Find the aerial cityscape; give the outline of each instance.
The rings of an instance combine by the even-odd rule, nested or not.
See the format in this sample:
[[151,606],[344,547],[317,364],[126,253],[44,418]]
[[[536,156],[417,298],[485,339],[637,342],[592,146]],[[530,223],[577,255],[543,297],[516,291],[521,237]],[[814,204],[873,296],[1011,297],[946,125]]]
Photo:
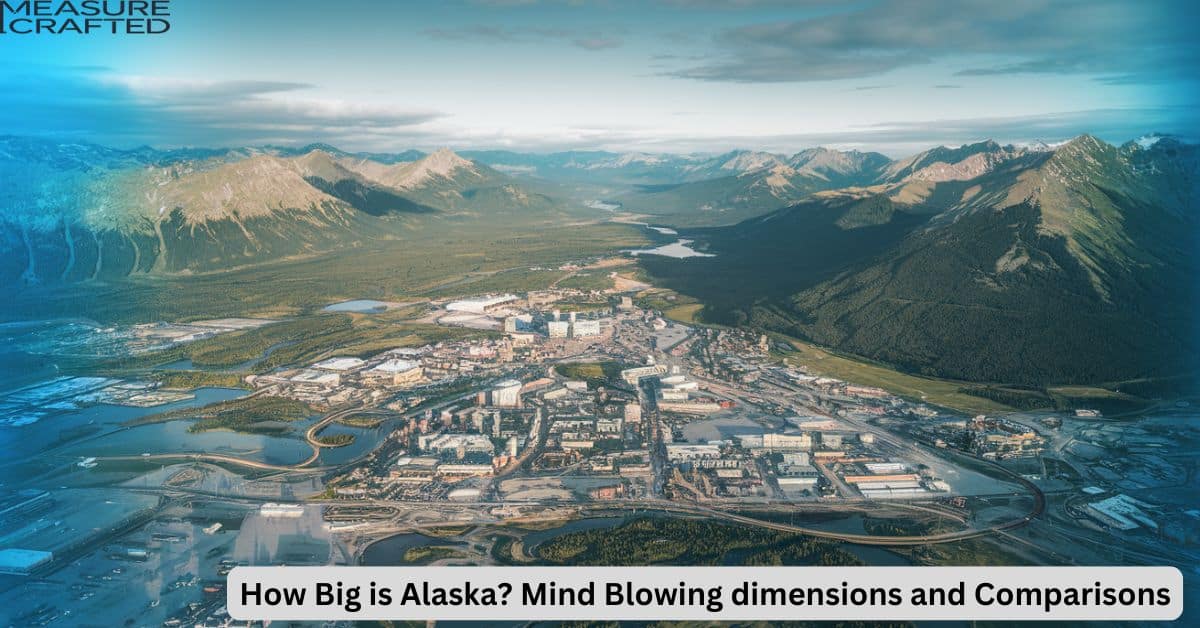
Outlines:
[[[170,2],[170,30],[138,39],[0,35],[0,47],[45,63],[39,70],[1,63],[0,205],[0,626],[241,626],[226,606],[226,577],[236,566],[431,565],[1175,566],[1184,573],[1184,626],[1200,612],[1200,414],[1199,154],[1195,140],[1195,42],[1174,13],[1195,14],[1185,3],[1096,2],[1109,19],[1084,20],[1076,3],[1035,2],[1018,10],[979,4],[972,28],[938,16],[933,5],[879,1],[832,7],[821,3],[451,3],[427,9],[370,6],[416,40],[393,42],[382,25],[336,38],[361,65],[342,70],[276,32],[261,42],[297,54],[285,72],[224,50],[175,70],[179,50],[198,50],[225,1],[200,8]],[[273,16],[260,7],[228,27],[242,55],[262,50],[243,40]],[[367,52],[437,51],[426,68],[388,68]],[[315,3],[300,2],[288,31],[324,25]],[[939,33],[945,45],[894,33],[891,24]],[[1141,27],[1154,27],[1166,47],[1144,42]],[[1087,108],[1062,100],[1071,89],[1093,101]],[[111,68],[83,62],[108,47]],[[367,9],[327,17],[333,29]]]

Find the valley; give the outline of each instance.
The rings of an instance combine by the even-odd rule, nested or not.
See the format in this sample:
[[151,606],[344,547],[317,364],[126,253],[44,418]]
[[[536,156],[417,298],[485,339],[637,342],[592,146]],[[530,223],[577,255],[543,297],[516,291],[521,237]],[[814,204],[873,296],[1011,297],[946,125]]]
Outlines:
[[[132,176],[121,160],[179,172],[159,191],[183,204],[157,215],[135,204],[121,221],[72,209],[49,221],[8,213],[3,333],[8,347],[0,436],[14,453],[3,465],[13,493],[8,542],[53,555],[26,576],[8,576],[1,600],[57,577],[106,581],[53,597],[53,611],[12,602],[15,622],[39,621],[127,591],[154,621],[221,620],[220,578],[237,564],[963,564],[1184,563],[1188,536],[1196,434],[1188,291],[1192,148],[1166,143],[1153,155],[1083,137],[1050,152],[980,143],[894,161],[859,153],[805,151],[810,161],[744,152],[711,160],[592,157],[587,168],[526,164],[561,176],[547,181],[513,169],[520,156],[488,154],[492,166],[449,151],[398,156],[350,155],[331,147],[189,154],[178,166],[179,156],[110,155],[96,179],[70,150],[62,185]],[[717,188],[741,199],[718,212],[661,195]],[[769,198],[744,194],[750,179],[775,181]],[[63,524],[55,536],[42,523],[48,516]]]

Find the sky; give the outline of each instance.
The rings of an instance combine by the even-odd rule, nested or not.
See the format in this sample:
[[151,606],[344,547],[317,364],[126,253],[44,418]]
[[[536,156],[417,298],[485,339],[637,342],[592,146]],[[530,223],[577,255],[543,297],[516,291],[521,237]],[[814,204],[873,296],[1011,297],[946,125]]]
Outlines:
[[0,134],[35,135],[124,147],[300,145],[323,141],[347,150],[386,152],[443,147],[547,152],[580,149],[658,152],[714,152],[738,148],[791,152],[818,145],[873,150],[897,157],[939,144],[953,145],[990,138],[1003,142],[1059,141],[1086,132],[1117,143],[1154,131],[1198,138],[1199,3],[1189,1],[1043,0],[878,0],[842,2],[819,0],[576,0],[475,0],[420,2],[349,0],[170,0],[171,30],[164,35],[0,35]]

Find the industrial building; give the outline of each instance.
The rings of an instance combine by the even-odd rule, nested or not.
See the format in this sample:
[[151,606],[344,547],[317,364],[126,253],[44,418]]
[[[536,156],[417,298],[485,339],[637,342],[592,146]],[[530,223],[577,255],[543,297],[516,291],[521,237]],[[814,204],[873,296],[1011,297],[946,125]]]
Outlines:
[[356,357],[334,357],[322,361],[312,365],[312,368],[317,369],[340,372],[353,371],[361,368],[365,365],[365,361]]
[[304,369],[290,378],[289,381],[295,384],[302,384],[330,388],[337,387],[340,383],[340,377],[338,373],[311,369]]
[[672,444],[666,446],[668,458],[671,462],[684,462],[694,460],[720,457],[720,446],[715,444]]
[[48,564],[53,558],[53,553],[38,550],[10,548],[0,550],[0,573],[23,576],[28,575],[41,566]]
[[660,411],[667,412],[674,412],[684,414],[709,414],[719,412],[723,409],[719,403],[700,401],[668,401],[664,400],[657,404]]
[[460,312],[478,314],[485,314],[493,312],[501,308],[518,300],[517,296],[510,294],[505,294],[501,295],[488,296],[471,299],[461,300],[452,302],[446,305],[445,310],[453,312]]
[[457,454],[470,453],[485,453],[489,455],[494,453],[495,445],[489,437],[481,434],[437,434],[435,435],[421,435],[418,440],[418,445],[421,450],[436,453],[453,452]]
[[1152,530],[1158,530],[1158,524],[1142,509],[1153,506],[1124,494],[1118,494],[1106,499],[1088,504],[1087,509],[1088,515],[1108,527],[1120,530],[1132,530],[1142,526]]
[[631,385],[637,385],[642,378],[660,376],[667,373],[668,368],[664,365],[657,365],[630,368],[621,371],[621,378],[627,383]]
[[272,518],[297,518],[303,516],[304,512],[304,506],[300,504],[265,503],[260,507],[259,512],[260,516]]
[[808,434],[765,433],[761,435],[742,435],[737,437],[742,447],[749,449],[762,449],[770,451],[789,451],[810,450],[813,445],[812,437]]
[[601,335],[601,330],[600,321],[596,320],[583,320],[581,321],[574,321],[570,323],[570,333],[572,337],[589,337]]
[[418,382],[423,378],[423,370],[420,364],[414,361],[396,358],[392,358],[383,362],[364,373],[370,377],[390,378],[392,385],[406,385]]
[[492,406],[499,407],[516,408],[521,406],[521,397],[522,383],[518,380],[506,380],[497,384],[490,392],[490,402]]

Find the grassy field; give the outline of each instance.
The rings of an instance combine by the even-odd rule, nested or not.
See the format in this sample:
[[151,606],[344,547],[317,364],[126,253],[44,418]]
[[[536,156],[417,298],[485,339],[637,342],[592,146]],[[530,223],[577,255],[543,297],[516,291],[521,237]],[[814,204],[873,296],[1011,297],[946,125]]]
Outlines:
[[645,309],[657,310],[670,317],[672,312],[683,314],[689,318],[685,321],[678,318],[682,322],[696,322],[696,316],[704,306],[699,300],[668,289],[658,288],[650,288],[638,294],[634,302],[639,306]]
[[355,436],[351,434],[332,434],[330,435],[323,435],[316,437],[316,441],[327,447],[333,448],[347,446],[351,444],[355,441]]
[[291,431],[287,423],[305,419],[313,414],[313,409],[298,401],[275,397],[248,397],[240,399],[219,402],[198,408],[187,408],[144,416],[125,423],[129,427],[176,420],[196,420],[187,430],[192,433],[215,430],[228,430],[245,433],[279,435]]
[[840,379],[862,385],[879,387],[904,397],[970,413],[1007,412],[1014,408],[995,401],[963,393],[961,390],[967,383],[910,375],[882,366],[838,355],[826,350],[792,338],[777,336],[791,345],[796,351],[785,356],[794,364],[802,365],[816,374]]
[[[793,365],[802,366],[816,374],[862,385],[879,387],[901,396],[969,413],[1008,412],[1015,409],[1000,402],[964,393],[963,388],[971,385],[966,383],[906,374],[883,365],[875,364],[849,356],[843,356],[803,341],[780,334],[770,334],[777,340],[781,340],[794,348],[793,352],[775,355],[780,359],[787,358]],[[724,327],[702,322],[699,317],[704,305],[695,299],[668,289],[655,288],[643,292],[637,299],[641,306],[662,311],[665,317],[687,324],[701,324],[711,327]]]
[[622,366],[613,360],[603,362],[579,363],[560,364],[554,368],[561,375],[567,378],[587,381],[591,386],[604,385],[618,379]]
[[372,429],[377,427],[382,424],[383,420],[376,417],[361,415],[351,415],[335,420],[336,423],[352,427],[367,428]]
[[191,390],[202,387],[243,388],[248,388],[243,379],[245,373],[235,372],[219,372],[188,370],[186,371],[162,371],[154,374],[162,387],[173,389]]
[[404,556],[404,561],[408,563],[419,564],[427,564],[439,560],[455,558],[466,558],[470,556],[457,548],[446,546],[421,546],[411,548],[407,550]]
[[137,275],[120,281],[41,288],[16,294],[3,314],[10,320],[85,317],[107,323],[138,323],[150,321],[185,321],[228,316],[290,317],[318,311],[327,304],[350,299],[373,299],[404,302],[425,297],[444,297],[492,291],[544,288],[565,275],[563,271],[530,269],[556,268],[566,262],[618,254],[621,250],[651,243],[642,228],[610,223],[528,228],[482,228],[469,222],[416,231],[403,239],[373,242],[312,257],[280,260],[222,272],[168,275]]
[[673,320],[688,324],[694,324],[699,322],[698,315],[703,305],[698,303],[679,305],[669,308],[663,312],[664,316]]
[[[72,372],[93,373],[119,377],[143,377],[159,381],[164,387],[187,389],[205,386],[244,387],[243,378],[248,373],[265,373],[279,367],[309,364],[334,355],[367,357],[386,350],[489,335],[495,332],[445,327],[406,320],[403,316],[420,315],[425,309],[407,308],[398,313],[391,312],[375,315],[318,313],[294,318],[251,330],[229,333],[159,352],[97,361],[81,361],[69,367]],[[198,367],[215,368],[240,367],[228,372],[201,370],[156,370],[160,365],[188,358]]]

